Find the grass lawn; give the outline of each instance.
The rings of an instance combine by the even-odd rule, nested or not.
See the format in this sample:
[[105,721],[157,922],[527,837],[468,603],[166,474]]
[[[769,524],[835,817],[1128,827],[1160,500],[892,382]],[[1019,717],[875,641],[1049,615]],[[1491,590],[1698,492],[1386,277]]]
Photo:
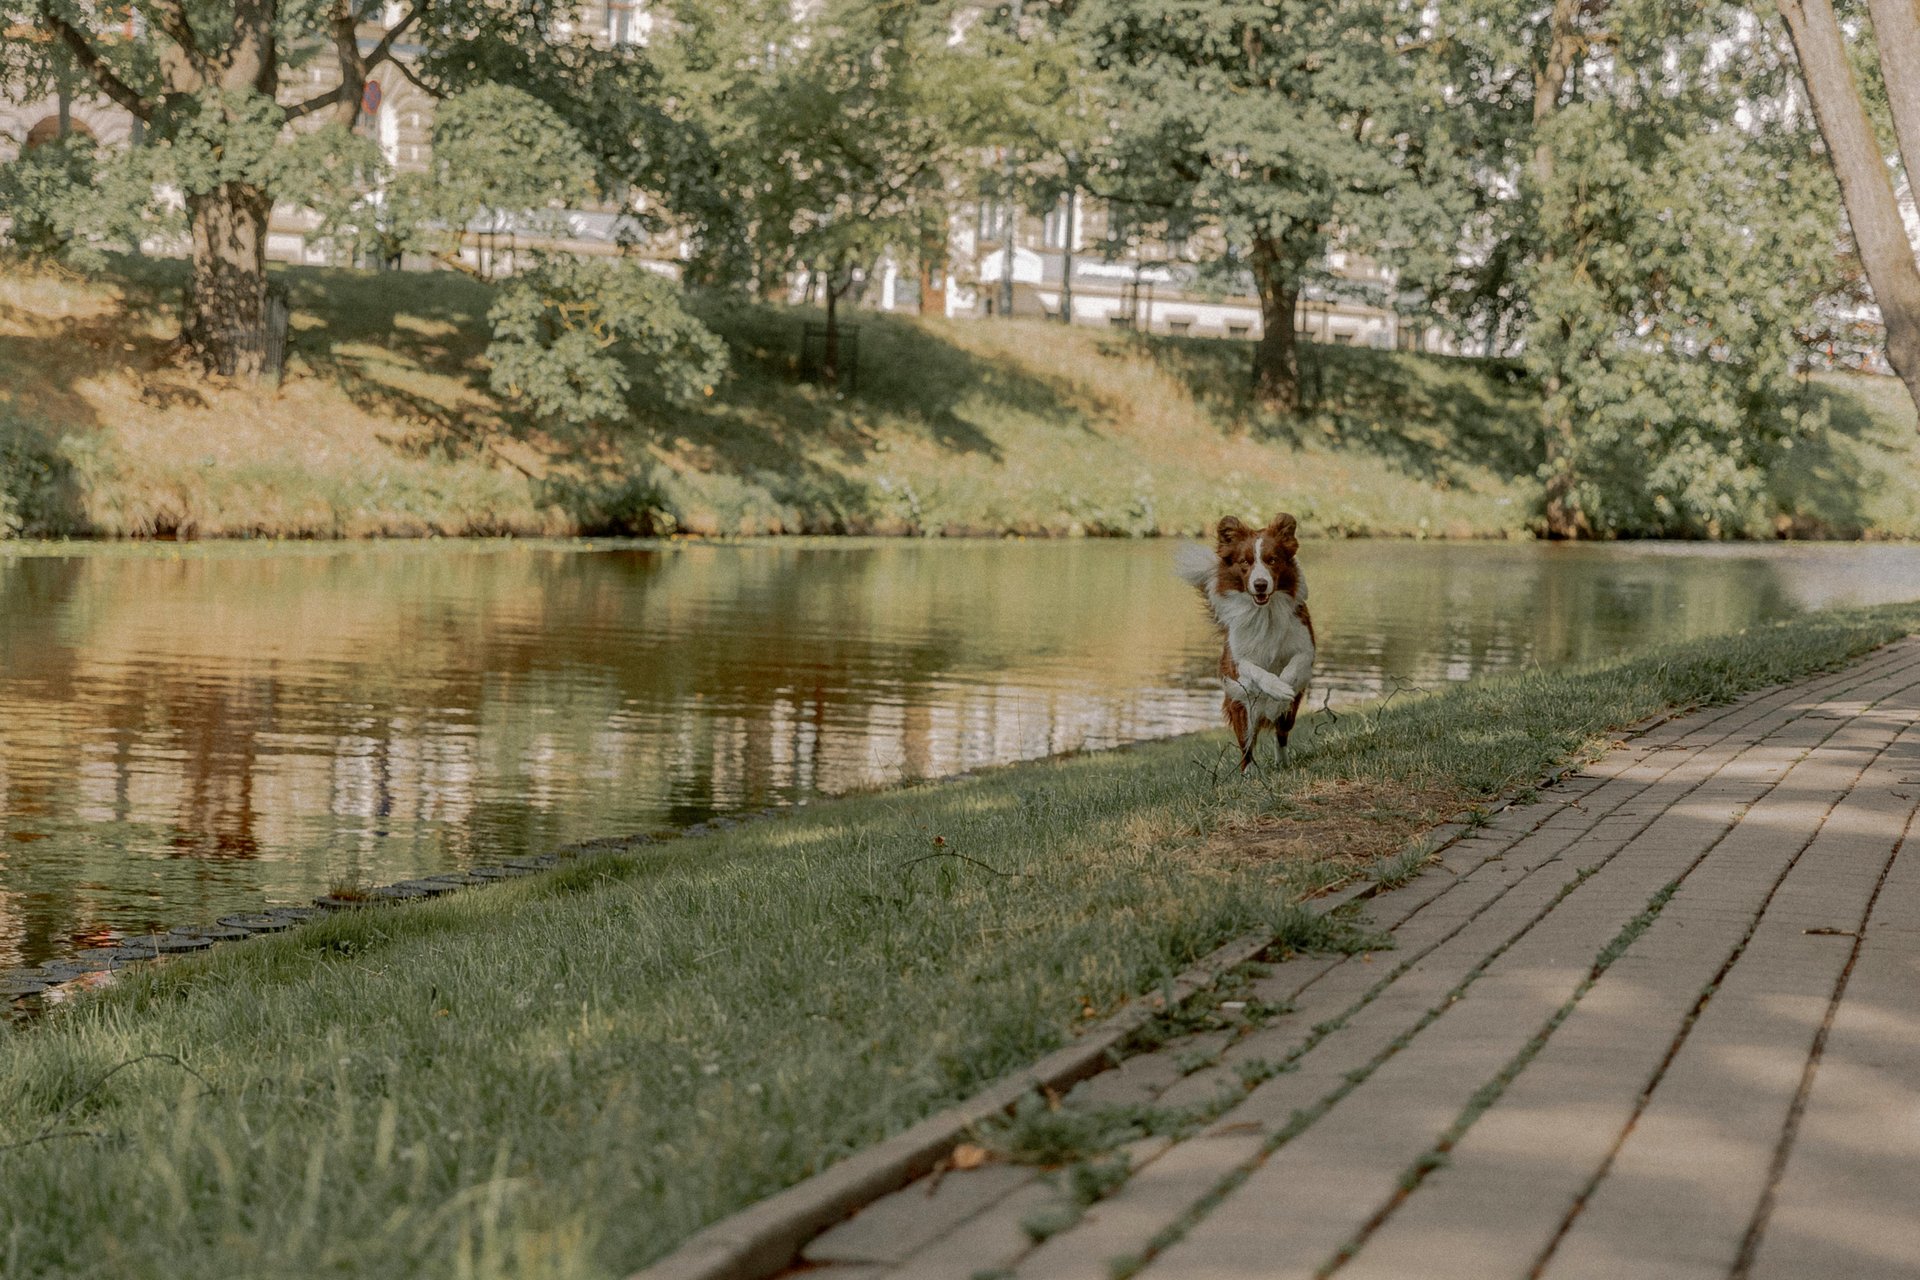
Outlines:
[[1667,707],[1698,705],[1837,665],[1920,624],[1920,605],[1823,614],[1592,668],[1494,679],[1303,725],[1288,770],[1240,778],[1218,734],[999,770],[968,779],[838,800],[702,839],[616,850],[536,879],[425,904],[354,914],[141,973],[0,1040],[0,1274],[41,1277],[129,1275],[616,1276],[663,1253],[700,1226],[893,1132],[1039,1054],[1242,930],[1272,927],[1304,946],[1340,941],[1293,905],[1303,896],[1393,851],[1446,816],[1604,744],[1613,730]]
[[[515,414],[485,387],[487,287],[456,274],[274,268],[294,307],[289,379],[275,391],[211,386],[170,362],[181,263],[139,260],[101,282],[17,273],[0,281],[0,533],[323,537],[661,532],[736,534],[812,532],[1190,534],[1228,508],[1254,514],[1284,504],[1320,535],[1508,536],[1524,534],[1537,496],[1535,395],[1499,364],[1328,346],[1307,348],[1313,411],[1285,424],[1254,417],[1248,406],[1250,348],[1241,341],[1146,337],[1032,321],[951,322],[861,313],[858,388],[840,398],[793,377],[799,329],[812,312],[706,299],[699,309],[731,347],[734,368],[712,400],[679,412],[636,410],[629,420],[581,432],[543,428]],[[1802,534],[1920,535],[1920,451],[1910,407],[1893,379],[1834,378],[1808,392],[1833,403],[1833,424],[1780,475],[1772,501],[1781,522]]]

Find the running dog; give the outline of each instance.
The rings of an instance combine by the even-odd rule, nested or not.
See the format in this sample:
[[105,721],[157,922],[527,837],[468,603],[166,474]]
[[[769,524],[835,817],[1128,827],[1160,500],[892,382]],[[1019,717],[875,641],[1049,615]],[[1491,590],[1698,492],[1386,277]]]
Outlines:
[[1315,657],[1315,636],[1307,605],[1307,588],[1297,562],[1297,520],[1282,512],[1264,528],[1255,528],[1230,515],[1219,520],[1213,551],[1195,543],[1182,546],[1175,555],[1178,575],[1201,591],[1225,641],[1219,667],[1224,688],[1223,712],[1240,746],[1242,772],[1253,763],[1257,740],[1263,726],[1273,726],[1281,760],[1308,686]]

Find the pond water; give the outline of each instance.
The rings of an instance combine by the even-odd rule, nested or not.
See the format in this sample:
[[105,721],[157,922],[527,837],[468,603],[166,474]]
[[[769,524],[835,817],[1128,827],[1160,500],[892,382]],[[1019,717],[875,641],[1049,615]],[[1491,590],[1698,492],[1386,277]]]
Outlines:
[[[0,969],[125,935],[313,897],[337,882],[376,884],[603,836],[673,830],[706,819],[894,781],[1215,726],[1217,642],[1192,593],[1172,576],[1166,542],[818,542],[761,545],[567,544],[125,547],[0,552]],[[1627,651],[1829,605],[1920,597],[1920,548],[1891,545],[1579,547],[1351,542],[1309,545],[1302,554],[1322,645],[1318,685],[1340,699]]]

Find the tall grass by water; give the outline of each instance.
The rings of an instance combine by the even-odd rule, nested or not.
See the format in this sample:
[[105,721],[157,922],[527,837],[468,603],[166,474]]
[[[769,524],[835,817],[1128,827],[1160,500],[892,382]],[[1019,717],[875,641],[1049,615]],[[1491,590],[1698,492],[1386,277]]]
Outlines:
[[1703,704],[1839,664],[1920,624],[1920,606],[1824,614],[1588,668],[1487,680],[1308,722],[1286,769],[1241,777],[1218,734],[993,771],[973,778],[835,801],[703,839],[619,849],[531,881],[411,907],[355,913],[141,974],[0,1040],[0,1271],[42,1278],[117,1274],[613,1277],[665,1252],[696,1228],[890,1133],[1065,1040],[1079,1027],[1247,928],[1323,942],[1293,905],[1304,895],[1394,852],[1445,816],[1602,747],[1617,728],[1665,708]]

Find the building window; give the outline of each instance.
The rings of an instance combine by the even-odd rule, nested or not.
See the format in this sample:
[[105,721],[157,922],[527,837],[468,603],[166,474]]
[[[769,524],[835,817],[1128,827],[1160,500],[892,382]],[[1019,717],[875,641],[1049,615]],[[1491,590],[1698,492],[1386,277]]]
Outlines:
[[1250,333],[1250,325],[1245,322],[1237,322],[1229,321],[1226,326],[1228,337],[1240,339],[1246,339]]
[[1068,248],[1071,231],[1069,224],[1069,208],[1064,202],[1045,215],[1043,223],[1043,240],[1045,248],[1058,250]]
[[985,241],[1000,241],[1006,238],[1011,221],[1011,211],[1009,206],[989,201],[982,201],[979,207],[979,237]]
[[1193,317],[1169,317],[1167,322],[1169,333],[1178,336],[1186,336],[1190,331],[1193,324]]
[[645,10],[646,0],[607,0],[607,37],[613,45],[645,45],[651,27],[651,17]]

